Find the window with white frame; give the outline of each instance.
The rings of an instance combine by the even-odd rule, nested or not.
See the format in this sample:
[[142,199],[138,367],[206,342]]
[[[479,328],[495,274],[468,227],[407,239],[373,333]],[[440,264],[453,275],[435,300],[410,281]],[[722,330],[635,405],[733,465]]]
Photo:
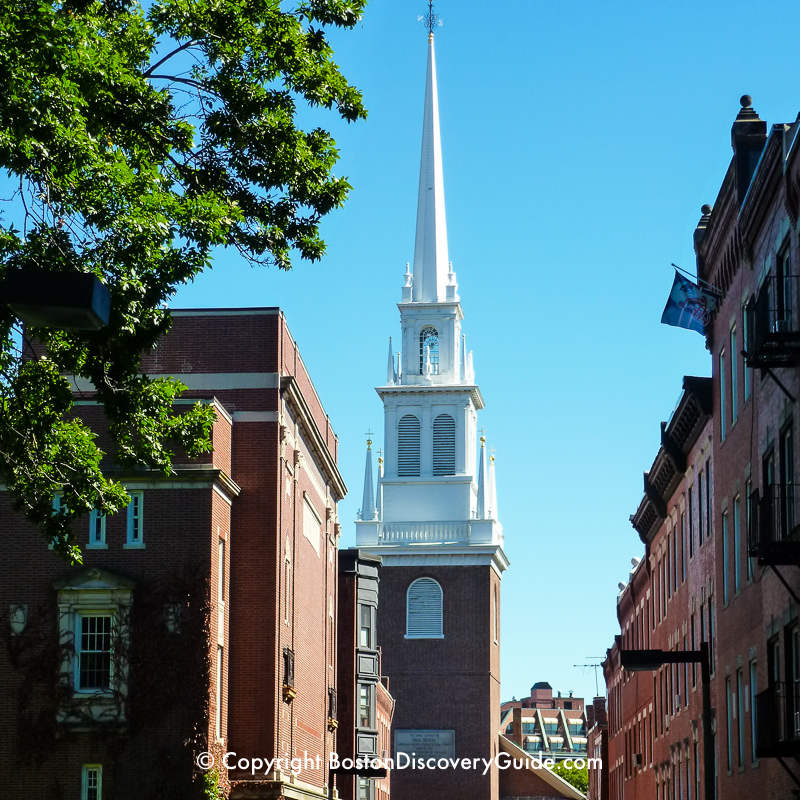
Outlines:
[[58,721],[75,722],[83,720],[88,716],[96,720],[120,720],[124,714],[124,705],[121,701],[127,693],[127,654],[130,608],[134,582],[97,568],[85,570],[67,579],[55,582],[54,587],[58,593],[58,606],[60,641],[63,655],[61,671],[63,683],[72,689],[72,699],[68,707],[59,712]]
[[82,777],[81,800],[102,800],[102,765],[96,764],[88,764],[82,766]]
[[407,591],[407,623],[406,638],[444,638],[443,631],[443,591],[441,585],[434,579],[427,577],[423,577],[412,582]]
[[90,530],[88,547],[98,549],[107,549],[106,538],[106,515],[94,508],[90,514],[90,522],[89,526]]
[[113,672],[112,657],[112,638],[113,612],[109,611],[90,612],[77,612],[74,668],[75,666],[74,685],[76,692],[106,692],[110,690]]
[[137,548],[145,546],[143,540],[143,492],[139,491],[130,492],[131,499],[127,509],[127,536],[126,547],[133,547]]

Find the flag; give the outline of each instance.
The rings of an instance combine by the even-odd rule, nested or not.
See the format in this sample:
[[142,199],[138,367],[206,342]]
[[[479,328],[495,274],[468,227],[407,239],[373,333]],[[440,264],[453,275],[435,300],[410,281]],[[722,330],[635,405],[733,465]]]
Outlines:
[[705,328],[709,324],[712,312],[716,309],[717,297],[709,291],[701,288],[691,281],[681,275],[676,271],[673,285],[661,318],[661,323],[693,330],[705,335]]

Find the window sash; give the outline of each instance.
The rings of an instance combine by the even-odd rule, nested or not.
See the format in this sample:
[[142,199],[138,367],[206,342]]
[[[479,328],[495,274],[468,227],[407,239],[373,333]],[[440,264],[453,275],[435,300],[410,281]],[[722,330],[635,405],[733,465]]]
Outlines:
[[99,546],[106,544],[106,515],[94,508],[90,514],[90,546]]
[[110,690],[113,677],[112,649],[113,619],[113,612],[78,612],[76,616],[75,641],[75,686],[77,692],[106,692]]
[[143,492],[130,492],[131,501],[128,506],[127,523],[127,544],[143,544],[142,528],[143,514]]
[[81,800],[102,800],[102,765],[96,764],[88,764],[82,766],[82,777]]

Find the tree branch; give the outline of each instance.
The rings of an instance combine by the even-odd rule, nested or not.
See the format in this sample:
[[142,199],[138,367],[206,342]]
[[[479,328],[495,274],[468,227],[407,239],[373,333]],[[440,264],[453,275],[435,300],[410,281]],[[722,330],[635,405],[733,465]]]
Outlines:
[[195,40],[193,39],[176,48],[146,70],[143,74],[144,78],[152,77],[152,73],[161,65],[174,56],[200,42],[200,40]]

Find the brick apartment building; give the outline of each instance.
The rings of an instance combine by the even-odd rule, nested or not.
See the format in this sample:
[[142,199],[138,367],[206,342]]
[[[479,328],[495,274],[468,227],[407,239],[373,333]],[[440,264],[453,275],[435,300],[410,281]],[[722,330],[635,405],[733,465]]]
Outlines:
[[[603,666],[608,692],[608,757],[605,763],[611,798],[644,797],[660,800],[702,798],[703,778],[702,679],[697,664],[667,664],[654,671],[634,672],[620,668],[620,650],[696,650],[703,641],[714,643],[715,597],[713,574],[715,540],[710,509],[714,503],[711,455],[711,379],[686,377],[678,405],[667,424],[662,425],[662,444],[645,479],[646,493],[631,521],[645,546],[645,559],[635,561],[627,583],[622,587],[616,605],[622,635],[616,637]],[[716,675],[712,665],[712,687]],[[715,663],[712,647],[711,664]]]
[[[587,707],[587,724],[588,728],[587,759],[599,759],[601,764],[606,764],[608,760],[608,722],[606,702],[606,697],[594,697],[592,705]],[[586,796],[587,800],[607,800],[609,796],[609,771],[601,767],[596,768],[589,766],[589,784]]]
[[537,682],[532,688],[529,698],[513,699],[501,705],[501,733],[526,752],[540,755],[544,758],[551,758],[557,761],[569,758],[584,758],[587,754],[587,719],[584,709],[584,699],[574,697],[571,691],[568,697],[562,697],[560,691],[554,698],[552,688],[548,682]]
[[[203,750],[213,754],[217,766],[206,774],[233,798],[325,798],[328,793],[327,757],[336,746],[331,703],[335,710],[337,601],[337,504],[346,491],[336,465],[337,440],[279,308],[174,311],[172,330],[142,362],[148,375],[177,375],[189,388],[184,398],[215,404],[214,452],[192,461],[177,455],[174,474],[168,478],[145,471],[118,474],[133,497],[126,513],[75,520],[85,565],[71,568],[49,551],[36,530],[12,512],[6,493],[0,491],[0,513],[5,539],[0,605],[9,611],[0,663],[0,781],[4,796],[40,799],[59,797],[93,800],[153,797],[182,799],[199,796],[205,787],[194,761]],[[89,385],[80,387],[79,411],[96,430],[103,424]],[[306,755],[322,758],[293,775],[286,763],[256,766],[253,761]],[[226,750],[238,753],[227,770],[221,759]]]
[[[388,690],[388,679],[381,676],[381,652],[377,642],[377,621],[381,559],[365,553],[354,547],[339,552],[339,592],[338,596],[339,624],[337,641],[339,678],[338,693],[343,703],[338,712],[339,733],[337,737],[338,760],[353,759],[385,760],[391,753],[391,724],[395,702]],[[343,800],[389,800],[390,769],[384,778],[376,779],[355,775],[340,775],[335,779],[338,796]]]
[[[705,206],[694,236],[699,278],[717,289],[720,301],[706,330],[706,345],[711,355],[710,420],[683,462],[671,436],[665,436],[662,451],[677,473],[668,486],[659,485],[659,457],[644,481],[646,495],[633,523],[645,540],[646,555],[619,596],[618,613],[622,630],[604,665],[609,694],[609,772],[611,798],[652,796],[662,800],[703,798],[703,744],[701,714],[690,665],[688,695],[686,666],[663,667],[657,674],[619,669],[620,648],[693,649],[704,638],[710,646],[714,790],[720,800],[760,797],[777,800],[796,797],[800,782],[800,640],[798,610],[800,550],[795,502],[797,461],[794,445],[794,420],[800,389],[800,273],[797,268],[800,195],[798,121],[766,127],[745,96],[732,129],[733,157],[713,206]],[[683,530],[694,552],[683,567]],[[651,616],[648,625],[636,621],[642,614]]]

